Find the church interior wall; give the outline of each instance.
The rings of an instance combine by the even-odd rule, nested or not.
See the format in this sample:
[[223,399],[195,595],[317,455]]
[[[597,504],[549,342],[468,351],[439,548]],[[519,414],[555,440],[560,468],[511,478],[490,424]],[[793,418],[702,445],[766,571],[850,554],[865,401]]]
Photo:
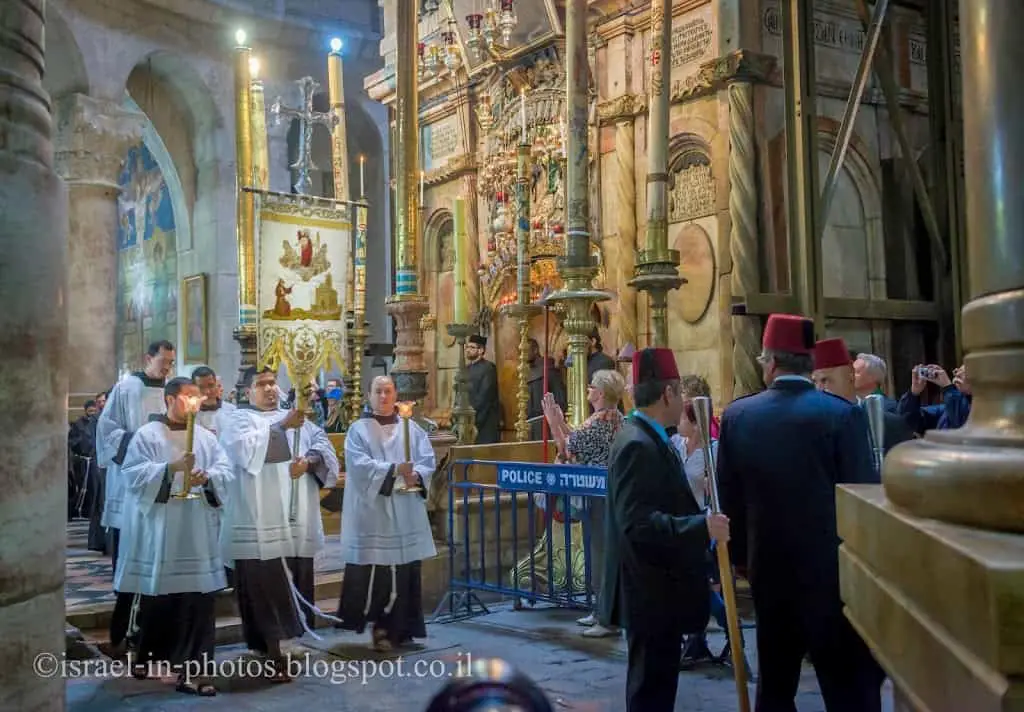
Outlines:
[[[190,228],[180,233],[178,279],[203,272],[207,277],[207,362],[229,383],[234,381],[239,355],[232,333],[237,324],[238,296],[235,202],[234,85],[231,50],[234,27],[212,26],[206,18],[194,18],[147,3],[120,3],[115,7],[97,0],[54,0],[48,4],[47,50],[48,55],[46,86],[54,100],[55,113],[64,100],[85,104],[87,117],[112,141],[117,138],[119,156],[107,161],[105,183],[116,187],[120,166],[129,149],[143,140],[137,127],[114,134],[115,123],[131,123],[135,120],[125,96],[137,103],[140,120],[155,130],[172,159],[186,209],[177,222]],[[309,72],[326,84],[325,53],[309,41],[309,32],[278,22],[266,23],[251,17],[241,21],[253,39],[255,51],[285,58],[276,65],[283,76],[293,68],[310,67]],[[99,323],[99,334],[89,338],[110,342],[110,348],[89,348],[91,342],[78,340],[85,360],[90,352],[100,353],[99,361],[84,362],[83,396],[111,385],[120,367],[113,358],[114,324]],[[371,208],[369,264],[387,264],[386,225],[384,168],[369,155],[366,170],[369,198],[385,216],[376,222]],[[80,291],[92,290],[94,281],[111,281],[115,268],[116,223],[89,227],[90,240],[110,240],[109,257],[84,255],[70,264],[72,275],[86,267],[96,279],[77,279]],[[353,42],[357,48],[346,66],[347,95],[361,94],[361,78],[381,61],[365,38]],[[367,146],[382,154],[379,111],[367,116],[359,102],[347,101],[366,118],[350,139],[350,145]],[[371,279],[367,297],[368,310],[380,323],[373,324],[374,340],[386,340],[387,323],[382,312],[386,289]],[[92,311],[114,314],[115,288],[108,286],[83,296]],[[287,146],[280,152],[284,166],[276,171],[278,189],[288,190]],[[61,136],[54,142],[57,155],[79,155],[84,151],[61,145]],[[179,343],[178,371],[188,374],[199,362],[186,363]],[[96,259],[109,259],[111,266],[98,269]],[[110,205],[116,203],[116,189],[108,187]],[[299,52],[283,46],[301,39]],[[353,185],[358,185],[358,166],[353,162]],[[72,190],[72,223],[76,214]],[[268,105],[276,94],[268,89]],[[272,131],[268,141],[273,148],[275,136]]]

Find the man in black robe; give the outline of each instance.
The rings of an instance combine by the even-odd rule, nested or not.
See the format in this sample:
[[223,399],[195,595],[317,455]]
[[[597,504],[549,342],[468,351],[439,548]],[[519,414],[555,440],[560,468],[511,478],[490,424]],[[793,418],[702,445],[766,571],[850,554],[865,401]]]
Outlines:
[[[544,383],[544,370],[545,360],[541,354],[539,344],[535,339],[529,338],[529,354],[528,395],[527,420],[534,420],[530,424],[530,440],[541,440],[543,433],[543,409],[542,405],[545,392]],[[563,410],[567,409],[566,390],[559,371],[556,367],[553,359],[548,358],[546,363],[548,376],[547,392],[552,393],[556,402]]]
[[89,515],[96,495],[96,481],[98,477],[98,468],[96,464],[95,435],[99,411],[95,400],[89,399],[83,405],[84,414],[71,425],[68,436],[68,445],[72,456],[69,462],[69,468],[73,477],[73,487],[69,488],[68,519]]
[[500,410],[497,372],[495,364],[484,358],[487,341],[486,337],[479,335],[471,335],[465,344],[470,402],[475,411],[475,422],[477,430],[475,444],[492,444],[500,441]]
[[703,631],[710,615],[707,574],[707,554],[711,537],[722,543],[729,541],[729,521],[721,514],[705,515],[686,479],[677,452],[665,430],[679,420],[684,403],[673,351],[662,348],[647,348],[633,355],[633,397],[637,407],[613,442],[609,460],[606,514],[605,568],[601,615],[611,624],[626,628],[628,653],[626,712],[672,712],[678,683],[680,649],[684,635]]
[[761,364],[767,390],[735,400],[721,418],[717,467],[722,510],[731,518],[734,544],[729,551],[736,566],[747,568],[757,622],[759,673],[756,708],[762,712],[793,710],[804,655],[809,652],[828,712],[878,712],[881,708],[880,689],[884,676],[868,649],[844,615],[840,594],[835,492],[837,483],[879,483],[872,459],[870,435],[865,410],[841,397],[817,390],[811,379],[815,343],[813,322],[795,315],[771,315],[764,330]]

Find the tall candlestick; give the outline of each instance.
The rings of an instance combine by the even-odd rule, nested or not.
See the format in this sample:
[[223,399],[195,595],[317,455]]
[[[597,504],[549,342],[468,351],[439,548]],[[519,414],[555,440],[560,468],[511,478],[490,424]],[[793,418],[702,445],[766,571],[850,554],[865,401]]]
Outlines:
[[335,38],[331,41],[331,50],[328,54],[327,62],[328,76],[328,98],[331,111],[335,118],[331,131],[332,147],[332,171],[334,182],[334,198],[341,201],[348,200],[350,196],[349,184],[348,161],[347,128],[345,118],[342,47],[341,39]]
[[527,120],[526,110],[525,89],[522,89],[520,94],[521,98],[521,121],[522,143],[526,142]]
[[466,240],[466,203],[464,198],[460,197],[455,199],[453,220],[454,224],[455,257],[454,266],[454,322],[460,324],[469,323],[469,310],[466,279],[466,263],[468,259]]
[[360,163],[360,198],[365,197],[365,177],[364,173],[365,165],[365,155],[360,155],[359,161]]

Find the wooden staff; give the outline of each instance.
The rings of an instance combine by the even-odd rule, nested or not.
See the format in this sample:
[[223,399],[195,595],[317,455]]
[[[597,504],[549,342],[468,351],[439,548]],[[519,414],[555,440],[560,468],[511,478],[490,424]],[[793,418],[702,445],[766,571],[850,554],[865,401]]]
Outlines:
[[[736,600],[735,589],[727,542],[716,541],[716,552],[723,598],[725,607],[734,675],[739,701],[740,712],[751,712],[740,625]],[[722,513],[718,491],[714,458],[711,447],[711,399],[706,397],[698,397],[693,399],[694,410],[702,442],[705,472],[710,488],[712,513]]]

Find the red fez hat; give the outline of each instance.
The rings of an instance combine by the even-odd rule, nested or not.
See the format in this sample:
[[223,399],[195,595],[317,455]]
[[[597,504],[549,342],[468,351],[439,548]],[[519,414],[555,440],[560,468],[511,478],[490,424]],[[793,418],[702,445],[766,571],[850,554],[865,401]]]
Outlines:
[[667,348],[646,348],[633,354],[632,367],[632,379],[633,385],[653,380],[679,380],[679,375],[673,351]]
[[850,355],[845,342],[843,338],[829,338],[817,342],[814,351],[814,370],[833,368],[843,366],[848,366],[851,364]]
[[767,350],[798,354],[812,354],[815,345],[814,322],[801,316],[786,314],[771,314],[768,319],[763,336],[763,348]]

